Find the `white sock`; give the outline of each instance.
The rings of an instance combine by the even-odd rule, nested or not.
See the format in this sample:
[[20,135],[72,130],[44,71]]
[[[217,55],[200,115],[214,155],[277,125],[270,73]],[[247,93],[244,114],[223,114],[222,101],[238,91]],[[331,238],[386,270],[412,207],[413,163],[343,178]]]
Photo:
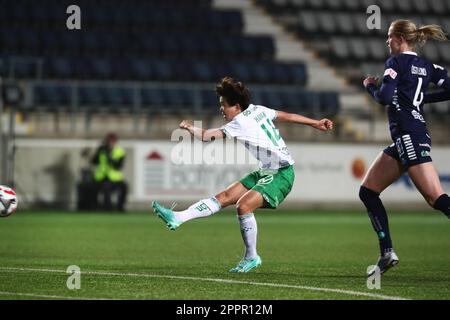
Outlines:
[[242,216],[238,216],[238,221],[239,219],[241,233],[245,246],[245,254],[244,258],[249,259],[254,259],[257,255],[256,247],[257,239],[257,225],[256,220],[253,213],[250,213]]
[[196,203],[192,205],[187,209],[183,211],[174,212],[175,218],[182,223],[196,218],[200,218],[209,216],[221,210],[221,206],[219,201],[214,197],[209,198],[201,200]]

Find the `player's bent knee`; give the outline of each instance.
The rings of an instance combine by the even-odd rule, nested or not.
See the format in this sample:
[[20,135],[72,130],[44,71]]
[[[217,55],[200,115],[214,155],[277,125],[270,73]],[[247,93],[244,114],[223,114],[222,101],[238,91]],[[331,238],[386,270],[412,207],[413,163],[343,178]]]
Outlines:
[[233,203],[232,196],[229,192],[225,191],[224,191],[214,196],[221,205],[221,208],[224,208],[228,206]]
[[250,213],[251,211],[250,207],[246,204],[241,202],[239,202],[236,204],[236,208],[238,215],[242,216],[243,215]]
[[435,209],[441,211],[447,215],[450,219],[450,196],[449,198],[448,194],[442,194],[435,200],[432,206]]
[[370,201],[375,198],[379,198],[379,194],[372,190],[364,186],[361,186],[359,192],[359,197],[363,203],[366,203]]

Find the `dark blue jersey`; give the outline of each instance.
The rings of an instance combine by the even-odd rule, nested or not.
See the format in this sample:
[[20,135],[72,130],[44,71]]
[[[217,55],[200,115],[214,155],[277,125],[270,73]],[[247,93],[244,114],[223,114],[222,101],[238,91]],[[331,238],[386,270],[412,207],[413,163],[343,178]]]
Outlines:
[[[376,85],[368,85],[367,89],[377,102],[383,105],[387,106],[388,112],[389,126],[392,138],[407,133],[428,133],[423,112],[423,106],[426,101],[433,101],[438,98],[429,96],[425,99],[425,92],[430,82],[434,83],[446,91],[450,91],[450,79],[447,74],[447,71],[442,67],[431,63],[425,59],[417,56],[414,52],[405,52],[395,56],[391,57],[386,61],[384,74],[381,87],[377,90]],[[442,100],[446,97],[446,94],[437,97]]]

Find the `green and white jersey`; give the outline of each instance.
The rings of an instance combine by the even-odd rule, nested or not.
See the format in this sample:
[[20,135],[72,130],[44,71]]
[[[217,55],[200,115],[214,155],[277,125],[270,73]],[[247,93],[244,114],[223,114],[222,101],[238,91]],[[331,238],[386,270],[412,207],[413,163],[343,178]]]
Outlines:
[[248,108],[239,114],[231,121],[221,128],[228,138],[235,138],[242,143],[255,158],[259,160],[259,167],[262,169],[279,169],[294,164],[294,162],[286,145],[278,130],[272,122],[277,116],[276,110],[271,109],[263,106],[250,104]]

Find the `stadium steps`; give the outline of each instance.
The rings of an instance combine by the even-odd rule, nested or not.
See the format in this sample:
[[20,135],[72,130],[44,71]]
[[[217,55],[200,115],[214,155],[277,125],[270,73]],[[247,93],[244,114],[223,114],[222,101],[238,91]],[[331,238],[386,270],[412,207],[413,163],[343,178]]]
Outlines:
[[314,90],[333,90],[339,92],[339,96],[341,109],[340,114],[340,121],[345,122],[353,122],[355,118],[355,114],[359,115],[357,120],[365,123],[362,127],[346,126],[344,135],[350,137],[367,137],[371,135],[369,122],[372,111],[365,95],[359,90],[346,82],[345,78],[337,72],[335,68],[327,64],[323,59],[319,58],[318,54],[308,47],[308,43],[302,40],[285,30],[283,27],[276,23],[274,19],[262,9],[249,0],[213,0],[212,7],[218,9],[238,9],[242,12],[244,23],[243,35],[271,35],[274,40],[276,49],[275,58],[278,61],[303,62],[307,67],[308,80],[306,88]]
[[244,21],[244,28],[243,33],[246,35],[271,35],[275,41],[276,53],[275,59],[278,61],[303,62],[307,65],[309,81],[307,87],[313,89],[344,91],[352,90],[345,83],[344,79],[335,74],[333,70],[317,58],[314,53],[307,49],[306,45],[292,35],[286,32],[280,25],[276,24],[272,17],[256,6],[249,0],[214,0],[212,4],[213,8],[220,9],[240,9],[242,13]]

